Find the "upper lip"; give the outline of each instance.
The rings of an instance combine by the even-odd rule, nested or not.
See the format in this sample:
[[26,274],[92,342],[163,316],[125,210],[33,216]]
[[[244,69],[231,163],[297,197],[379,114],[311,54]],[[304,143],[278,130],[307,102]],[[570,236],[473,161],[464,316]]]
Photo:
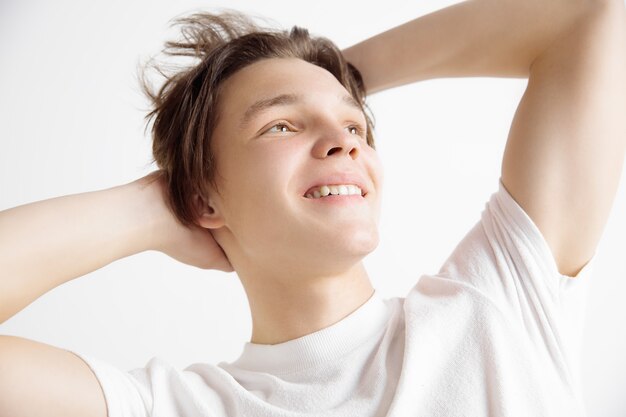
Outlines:
[[305,189],[306,191],[302,194],[305,196],[310,193],[311,193],[323,185],[329,185],[352,184],[357,185],[362,191],[364,197],[368,192],[368,188],[364,180],[358,174],[345,172],[339,172],[337,173],[329,174],[316,180]]

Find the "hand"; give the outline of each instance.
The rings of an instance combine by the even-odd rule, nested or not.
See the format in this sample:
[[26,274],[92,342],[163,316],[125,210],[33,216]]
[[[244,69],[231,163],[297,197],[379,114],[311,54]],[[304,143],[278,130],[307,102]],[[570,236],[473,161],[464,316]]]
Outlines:
[[145,194],[148,199],[150,208],[149,213],[153,217],[153,221],[151,241],[154,248],[183,263],[205,269],[215,269],[227,272],[235,271],[226,255],[214,238],[211,230],[195,225],[188,227],[179,222],[167,205],[167,186],[165,173],[159,170],[151,173],[131,183],[131,185],[138,186]]

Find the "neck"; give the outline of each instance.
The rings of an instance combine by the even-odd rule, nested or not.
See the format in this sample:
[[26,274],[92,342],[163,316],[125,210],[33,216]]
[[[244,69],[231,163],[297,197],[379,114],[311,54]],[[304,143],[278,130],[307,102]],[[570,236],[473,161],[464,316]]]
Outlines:
[[353,267],[338,275],[310,278],[305,278],[301,276],[278,279],[275,275],[265,276],[258,275],[248,276],[238,273],[247,294],[252,316],[253,326],[251,343],[262,344],[277,344],[292,340],[317,331],[336,323],[363,305],[373,295],[374,291],[362,262],[358,262]]

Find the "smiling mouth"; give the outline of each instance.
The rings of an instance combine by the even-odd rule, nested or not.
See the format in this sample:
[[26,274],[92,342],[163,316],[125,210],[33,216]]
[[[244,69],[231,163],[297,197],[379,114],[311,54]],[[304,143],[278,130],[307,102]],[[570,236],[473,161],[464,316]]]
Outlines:
[[367,194],[362,191],[360,187],[356,185],[352,184],[341,184],[339,185],[323,185],[313,190],[309,190],[305,196],[305,198],[313,199],[317,199],[331,197],[335,196],[338,197],[350,197],[352,196],[363,197]]

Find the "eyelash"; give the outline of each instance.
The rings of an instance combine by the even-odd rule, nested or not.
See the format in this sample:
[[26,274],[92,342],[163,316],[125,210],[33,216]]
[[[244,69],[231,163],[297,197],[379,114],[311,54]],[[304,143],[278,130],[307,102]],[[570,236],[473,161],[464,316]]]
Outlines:
[[[356,129],[356,135],[363,136],[364,138],[365,134],[365,130],[359,125],[351,125],[346,127],[352,129],[352,128]],[[283,126],[289,128],[287,129],[291,129],[291,128],[287,123],[281,122],[282,123],[277,123],[272,126],[268,129],[263,132],[263,133],[267,133],[274,128],[278,126]],[[281,133],[283,132],[279,132],[277,133]]]

